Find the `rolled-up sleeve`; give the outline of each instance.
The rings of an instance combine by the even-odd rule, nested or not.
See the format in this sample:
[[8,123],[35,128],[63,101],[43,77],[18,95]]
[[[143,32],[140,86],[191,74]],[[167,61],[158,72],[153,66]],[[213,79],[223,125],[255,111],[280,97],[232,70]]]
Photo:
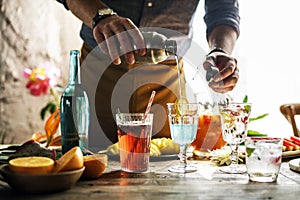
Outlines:
[[206,24],[207,27],[206,32],[207,37],[214,28],[219,25],[227,25],[232,26],[237,32],[239,36],[240,31],[240,27],[239,29],[240,24],[239,7],[238,0],[206,0],[205,3],[205,13],[204,20]]
[[66,9],[69,10],[68,6],[66,2],[66,0],[55,0],[63,4]]

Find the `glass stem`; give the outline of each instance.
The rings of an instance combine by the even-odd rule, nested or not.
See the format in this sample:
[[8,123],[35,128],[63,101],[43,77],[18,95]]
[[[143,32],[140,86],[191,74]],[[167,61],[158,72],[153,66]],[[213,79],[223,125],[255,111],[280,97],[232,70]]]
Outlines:
[[187,164],[187,154],[186,156],[187,150],[187,146],[189,145],[180,145],[180,155],[179,153],[180,165],[179,163],[181,169],[182,168],[186,168]]
[[231,145],[231,164],[233,165],[237,165],[238,163],[239,156],[238,155],[238,146],[236,143],[235,145]]

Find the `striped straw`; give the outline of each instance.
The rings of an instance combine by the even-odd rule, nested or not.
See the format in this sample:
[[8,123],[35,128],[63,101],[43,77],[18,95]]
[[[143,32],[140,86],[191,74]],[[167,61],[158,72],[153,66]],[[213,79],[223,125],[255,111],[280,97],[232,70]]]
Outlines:
[[144,120],[146,120],[148,114],[151,108],[152,102],[153,104],[154,97],[156,93],[156,91],[152,91],[150,98],[148,102],[148,103],[144,116]]

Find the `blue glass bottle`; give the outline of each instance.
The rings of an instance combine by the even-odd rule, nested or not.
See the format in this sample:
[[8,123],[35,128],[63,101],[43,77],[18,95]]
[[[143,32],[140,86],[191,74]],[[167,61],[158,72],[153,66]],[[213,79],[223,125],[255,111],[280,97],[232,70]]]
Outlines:
[[62,152],[63,154],[72,148],[79,145],[83,153],[86,154],[86,150],[88,147],[88,133],[90,116],[89,103],[86,91],[84,89],[81,84],[80,75],[80,52],[77,50],[70,50],[70,62],[69,81],[61,97],[60,106],[61,129],[62,147]]

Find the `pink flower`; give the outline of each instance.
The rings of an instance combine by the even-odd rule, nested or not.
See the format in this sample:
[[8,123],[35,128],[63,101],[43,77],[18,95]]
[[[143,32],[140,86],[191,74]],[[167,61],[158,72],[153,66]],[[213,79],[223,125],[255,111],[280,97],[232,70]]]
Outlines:
[[29,89],[31,95],[35,96],[39,96],[43,94],[48,94],[50,89],[51,88],[52,88],[57,84],[57,80],[60,76],[60,70],[50,62],[46,62],[32,69],[27,68],[23,70],[23,75],[24,77],[29,79],[26,85],[26,88]]

